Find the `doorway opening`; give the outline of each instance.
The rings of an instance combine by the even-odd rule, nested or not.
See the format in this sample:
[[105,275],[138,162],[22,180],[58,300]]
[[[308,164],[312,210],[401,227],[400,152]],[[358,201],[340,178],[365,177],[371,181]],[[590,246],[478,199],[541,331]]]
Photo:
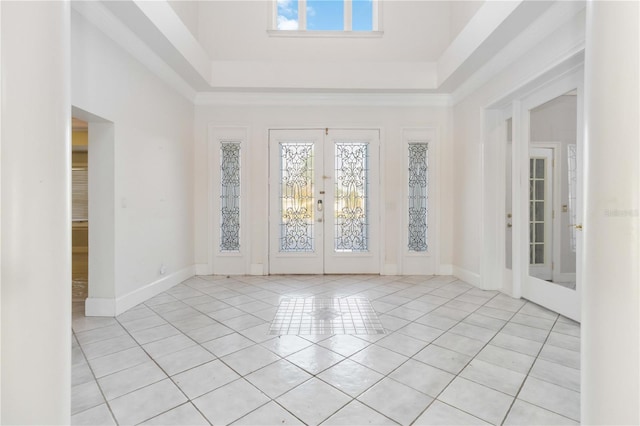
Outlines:
[[89,264],[89,219],[88,208],[89,200],[88,179],[89,175],[88,168],[88,123],[72,116],[72,238],[72,302],[84,302],[88,296]]
[[[114,316],[116,312],[115,303],[115,200],[114,123],[76,107],[72,107],[72,115],[78,133],[74,134],[78,147],[74,152],[74,201],[74,210],[76,206],[76,183],[78,187],[78,194],[84,191],[82,196],[78,196],[78,211],[83,213],[74,224],[74,247],[73,269],[75,274],[77,260],[78,269],[82,268],[86,284],[84,294],[73,295],[80,300],[78,306],[84,301],[84,309],[74,306],[74,312],[83,313],[87,316]],[[75,158],[84,162],[75,164]]]
[[270,130],[269,136],[270,164],[270,242],[269,269],[271,274],[380,273],[379,244],[379,130],[365,129],[306,129],[302,130]]

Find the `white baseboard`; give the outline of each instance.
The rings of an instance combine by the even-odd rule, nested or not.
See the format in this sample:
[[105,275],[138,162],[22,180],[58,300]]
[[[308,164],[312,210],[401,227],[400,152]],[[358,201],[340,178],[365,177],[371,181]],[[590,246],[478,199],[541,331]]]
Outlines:
[[196,264],[195,267],[195,274],[200,276],[201,275],[210,275],[212,274],[211,269],[209,264]]
[[441,264],[439,266],[437,275],[454,275],[453,270],[453,265],[449,264]]
[[259,276],[264,275],[264,268],[263,264],[251,264],[250,267],[250,275],[255,275]]
[[381,273],[381,275],[398,275],[398,268],[397,264],[384,264]]
[[480,275],[477,273],[469,271],[460,267],[454,265],[452,268],[452,274],[459,279],[477,287],[481,288],[481,282]]
[[117,298],[88,298],[85,302],[85,316],[116,316],[141,303],[169,289],[187,279],[195,276],[196,266],[192,265],[169,275],[122,296]]
[[116,302],[115,298],[87,298],[85,301],[85,316],[113,317],[116,315]]

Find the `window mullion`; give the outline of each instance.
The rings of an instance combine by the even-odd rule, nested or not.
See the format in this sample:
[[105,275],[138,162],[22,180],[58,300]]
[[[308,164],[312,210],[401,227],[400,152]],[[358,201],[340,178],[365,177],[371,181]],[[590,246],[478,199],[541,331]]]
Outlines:
[[301,30],[306,30],[307,28],[307,1],[305,0],[298,0],[298,29]]
[[344,14],[344,31],[352,31],[352,0],[343,0]]
[[380,5],[379,0],[372,0],[372,31],[380,31],[381,29],[379,18],[379,11]]

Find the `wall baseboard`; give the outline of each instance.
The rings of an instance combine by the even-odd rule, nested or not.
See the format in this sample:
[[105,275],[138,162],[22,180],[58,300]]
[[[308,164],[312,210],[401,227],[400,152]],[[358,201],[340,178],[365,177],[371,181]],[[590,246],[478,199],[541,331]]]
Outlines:
[[196,268],[196,264],[182,269],[151,283],[129,293],[117,298],[88,298],[85,302],[85,316],[116,316],[141,303],[167,290],[189,278],[195,276]]
[[212,273],[209,264],[195,264],[195,274],[200,276],[203,275],[211,275]]
[[87,298],[85,301],[85,316],[115,317],[116,309],[116,298]]
[[390,275],[390,276],[394,275],[398,275],[398,268],[397,264],[384,264],[381,273],[381,275]]
[[480,274],[466,270],[466,269],[453,265],[452,268],[452,275],[453,275],[461,280],[466,282],[479,288],[481,288],[481,279]]
[[449,264],[441,264],[439,266],[437,275],[454,275],[453,269],[453,265]]

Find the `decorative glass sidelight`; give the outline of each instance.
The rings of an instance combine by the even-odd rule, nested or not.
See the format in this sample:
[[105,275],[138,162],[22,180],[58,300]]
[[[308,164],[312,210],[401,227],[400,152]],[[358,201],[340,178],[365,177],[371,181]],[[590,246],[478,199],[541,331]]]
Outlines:
[[408,144],[408,153],[409,157],[408,166],[408,249],[412,252],[423,252],[427,251],[428,245],[427,237],[428,189],[428,143],[424,142],[412,142]]
[[335,250],[339,252],[363,252],[368,251],[369,236],[368,211],[368,184],[369,163],[368,150],[368,144],[359,142],[335,142]]
[[220,145],[221,171],[221,193],[220,198],[221,212],[220,235],[220,250],[226,252],[240,250],[240,156],[241,143],[237,141],[223,141]]
[[569,194],[568,199],[568,203],[570,226],[570,247],[572,252],[576,253],[576,230],[575,226],[577,222],[576,209],[577,178],[577,144],[567,144],[568,152],[568,190]]
[[279,248],[280,252],[314,252],[314,183],[313,179],[314,165],[314,144],[310,142],[280,142],[280,186],[279,190],[280,202],[280,241]]
[[532,157],[530,160],[530,258],[530,265],[541,265],[545,263],[545,202],[546,196],[545,191],[546,169],[546,158],[536,158]]

